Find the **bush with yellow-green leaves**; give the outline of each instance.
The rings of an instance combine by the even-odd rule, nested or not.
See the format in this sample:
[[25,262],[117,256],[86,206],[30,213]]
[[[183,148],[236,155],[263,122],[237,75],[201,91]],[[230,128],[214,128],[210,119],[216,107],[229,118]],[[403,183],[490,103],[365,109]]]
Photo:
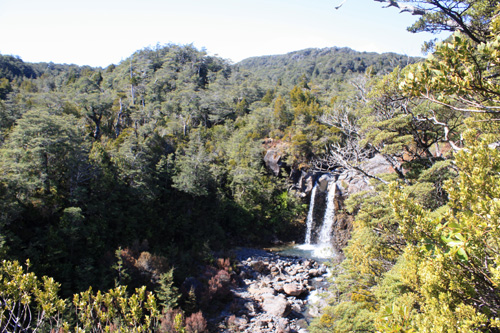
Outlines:
[[47,330],[57,327],[66,327],[62,320],[62,314],[66,307],[65,301],[61,299],[57,295],[60,285],[51,278],[45,277],[39,278],[32,272],[28,272],[29,266],[29,260],[26,264],[27,268],[26,270],[16,261],[13,262],[4,260],[1,264],[0,269],[0,327],[3,332],[10,332]]
[[16,261],[3,260],[0,267],[0,332],[47,332],[51,331],[68,332],[166,332],[185,333],[196,332],[200,333],[206,331],[206,322],[201,313],[195,313],[186,319],[181,309],[176,310],[164,308],[158,305],[156,296],[150,292],[146,291],[146,287],[137,288],[134,293],[129,294],[124,286],[118,286],[106,292],[99,291],[95,292],[90,288],[86,291],[74,295],[72,305],[67,300],[61,299],[58,295],[60,284],[53,279],[45,276],[39,278],[32,272],[28,272],[30,265],[28,260],[25,268]]

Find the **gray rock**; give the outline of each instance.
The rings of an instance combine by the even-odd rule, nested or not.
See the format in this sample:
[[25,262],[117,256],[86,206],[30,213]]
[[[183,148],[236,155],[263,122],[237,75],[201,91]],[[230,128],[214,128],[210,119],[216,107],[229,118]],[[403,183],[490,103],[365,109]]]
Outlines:
[[269,287],[259,287],[254,284],[255,285],[251,285],[248,289],[248,292],[253,295],[253,296],[258,298],[265,294],[269,294],[273,295],[276,293],[274,289]]
[[291,308],[289,303],[283,295],[274,296],[266,293],[263,297],[263,302],[262,306],[263,310],[269,314],[279,317],[285,317],[291,312]]
[[332,177],[330,175],[326,174],[320,177],[317,182],[319,192],[325,192],[327,189],[329,183],[332,179]]
[[296,283],[286,283],[288,284],[284,284],[283,288],[285,293],[286,294],[290,296],[299,296],[305,292],[306,290],[303,286],[303,285]]
[[291,306],[292,311],[294,311],[298,313],[301,313],[302,312],[302,308],[300,304],[297,303],[293,303]]
[[260,261],[252,261],[251,263],[251,267],[256,271],[260,273],[266,273],[267,269],[268,270],[267,266],[264,262]]
[[281,282],[277,282],[273,284],[274,291],[275,289],[277,293],[281,293],[284,292],[283,287],[283,283]]
[[316,277],[320,275],[318,269],[310,269],[309,272],[308,271],[310,277]]
[[278,176],[280,172],[281,161],[281,155],[277,150],[271,149],[267,151],[265,156],[264,157],[264,162],[269,169],[273,172],[275,176]]
[[306,330],[307,333],[308,322],[304,319],[300,319],[297,321],[297,325],[302,329]]
[[279,333],[289,333],[290,331],[289,324],[289,320],[286,318],[281,318],[277,320],[276,327],[276,332]]
[[238,328],[240,330],[244,330],[245,328],[248,324],[248,320],[244,317],[235,317],[231,324]]

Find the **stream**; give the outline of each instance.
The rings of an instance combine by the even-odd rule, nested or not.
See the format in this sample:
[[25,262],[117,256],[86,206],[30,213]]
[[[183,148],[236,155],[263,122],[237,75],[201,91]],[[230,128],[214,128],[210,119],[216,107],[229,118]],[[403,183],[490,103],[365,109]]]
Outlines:
[[[215,320],[215,332],[247,332],[306,333],[309,322],[320,314],[319,310],[326,305],[324,300],[319,296],[322,292],[326,292],[329,284],[327,279],[330,273],[327,267],[327,261],[337,255],[332,246],[332,227],[335,222],[335,206],[334,202],[337,185],[335,176],[324,175],[322,189],[318,186],[319,182],[315,184],[312,191],[306,225],[305,244],[290,244],[264,249],[239,248],[234,251],[237,264],[238,279],[239,283],[232,288],[233,301],[226,308]],[[323,204],[324,210],[321,221],[315,221],[314,217],[319,215],[314,210],[318,191],[322,191]]]
[[232,288],[233,300],[219,316],[216,320],[215,332],[270,332],[287,333],[292,332],[305,333],[311,319],[319,314],[319,308],[314,306],[312,301],[317,299],[317,291],[327,288],[327,281],[328,269],[323,260],[287,255],[275,252],[276,249],[263,250],[246,248],[240,248],[235,250],[239,283]]

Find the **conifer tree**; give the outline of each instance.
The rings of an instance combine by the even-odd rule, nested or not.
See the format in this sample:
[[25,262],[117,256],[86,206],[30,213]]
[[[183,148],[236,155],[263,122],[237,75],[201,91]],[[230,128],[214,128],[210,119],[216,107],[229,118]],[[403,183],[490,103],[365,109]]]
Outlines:
[[178,306],[178,301],[180,297],[178,290],[178,288],[174,286],[173,275],[174,270],[172,267],[168,272],[161,274],[158,282],[159,286],[155,291],[156,296],[164,310],[173,309]]

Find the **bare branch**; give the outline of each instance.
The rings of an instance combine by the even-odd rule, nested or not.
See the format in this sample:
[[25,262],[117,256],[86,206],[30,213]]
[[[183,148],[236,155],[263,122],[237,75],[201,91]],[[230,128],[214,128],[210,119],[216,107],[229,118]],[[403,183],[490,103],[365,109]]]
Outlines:
[[440,105],[445,106],[453,110],[463,112],[479,113],[488,114],[495,114],[500,113],[500,106],[488,106],[484,105],[468,100],[461,98],[462,102],[484,109],[483,110],[477,109],[460,108],[444,102],[438,100],[427,93],[421,93],[421,96],[430,101]]
[[343,4],[348,0],[344,0],[344,1],[334,8],[337,10],[343,6]]
[[449,143],[453,150],[456,152],[462,149],[463,148],[458,147],[449,137],[450,131],[449,125],[446,123],[438,121],[434,111],[430,110],[433,112],[433,117],[419,116],[413,116],[414,119],[419,122],[427,122],[425,121],[431,122],[436,125],[443,127],[444,133],[444,141]]
[[378,2],[387,3],[387,5],[383,8],[394,7],[400,9],[400,13],[405,12],[407,12],[413,15],[418,15],[420,16],[425,14],[426,12],[424,9],[415,7],[415,6],[410,5],[401,3],[393,0],[373,0]]
[[331,145],[330,147],[328,156],[320,161],[315,161],[315,164],[322,164],[326,162],[329,166],[336,167],[340,167],[347,170],[352,170],[357,172],[369,178],[374,179],[388,185],[388,182],[364,170],[362,166],[362,162],[367,161],[369,156],[370,152],[364,149],[360,150],[351,151],[349,147],[341,147],[338,145]]

